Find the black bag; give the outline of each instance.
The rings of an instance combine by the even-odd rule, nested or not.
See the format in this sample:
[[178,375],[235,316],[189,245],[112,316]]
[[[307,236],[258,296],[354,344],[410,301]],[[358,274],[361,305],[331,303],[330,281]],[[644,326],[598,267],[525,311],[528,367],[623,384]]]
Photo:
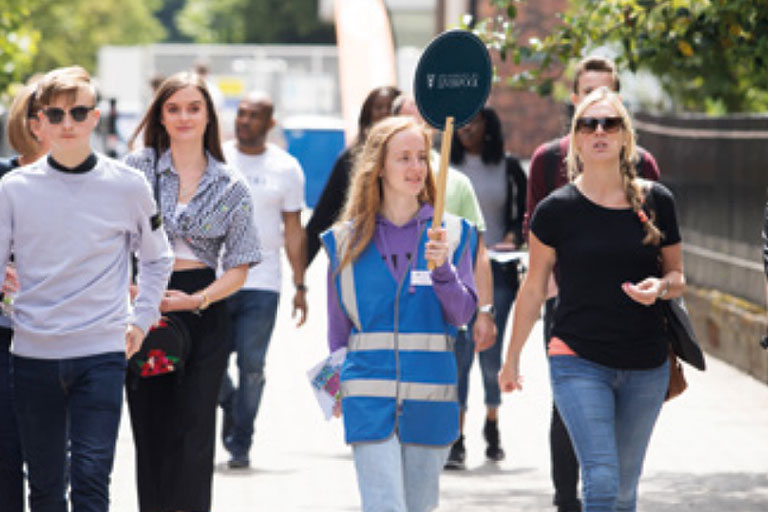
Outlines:
[[187,327],[180,318],[172,313],[168,313],[162,317],[158,323],[151,327],[149,332],[143,342],[140,350],[129,359],[129,368],[138,377],[146,378],[163,375],[175,372],[179,374],[183,373],[185,362],[188,358],[191,347],[191,341]]
[[688,315],[684,302],[682,298],[660,301],[662,310],[670,340],[670,343],[675,355],[687,363],[702,371],[706,369],[705,359],[697,339]]
[[[184,366],[191,349],[191,341],[189,332],[183,320],[175,313],[170,312],[162,316],[158,323],[150,327],[150,330],[143,342],[140,350],[132,356],[129,362],[129,367],[132,372],[139,377],[145,378],[175,373],[180,376],[183,372]],[[154,182],[154,193],[159,215],[162,215],[159,187],[159,174],[157,170],[158,155],[156,152],[154,166],[155,171]]]
[[669,355],[670,373],[666,401],[670,400],[682,394],[688,386],[680,360],[685,361],[701,371],[705,370],[705,360],[689,318],[682,298],[661,301],[661,309],[667,332],[669,336]]

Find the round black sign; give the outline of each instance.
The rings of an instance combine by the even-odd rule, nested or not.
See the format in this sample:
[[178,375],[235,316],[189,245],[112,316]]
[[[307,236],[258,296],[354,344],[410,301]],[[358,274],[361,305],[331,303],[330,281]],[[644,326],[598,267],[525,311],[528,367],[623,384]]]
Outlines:
[[422,117],[432,126],[441,130],[445,128],[446,117],[450,116],[454,117],[454,125],[457,129],[472,120],[484,105],[490,92],[492,73],[490,57],[484,43],[470,31],[457,29],[445,32],[434,39],[426,48],[417,65],[414,81],[414,97]]

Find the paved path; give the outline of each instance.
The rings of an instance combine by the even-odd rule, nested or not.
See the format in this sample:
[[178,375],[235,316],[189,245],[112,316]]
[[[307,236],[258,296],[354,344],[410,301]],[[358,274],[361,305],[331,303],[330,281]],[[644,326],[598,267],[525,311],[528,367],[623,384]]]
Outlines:
[[[326,354],[325,327],[325,260],[321,254],[308,275],[310,314],[308,325],[296,330],[290,318],[290,295],[284,294],[268,360],[268,380],[259,417],[250,470],[235,472],[225,469],[226,453],[220,445],[217,452],[213,512],[290,511],[337,512],[360,510],[350,449],[344,444],[340,420],[324,421],[305,378],[305,371]],[[686,369],[690,387],[684,395],[665,406],[651,442],[641,486],[640,512],[768,512],[768,387],[711,357],[707,373]],[[441,480],[441,512],[552,511],[549,475],[548,426],[551,400],[539,323],[523,353],[522,370],[526,378],[524,392],[506,396],[500,412],[502,438],[508,459],[497,465],[484,462],[482,389],[478,369],[473,369],[467,425],[468,471],[446,472]],[[137,510],[134,486],[133,449],[128,418],[123,417],[112,487],[113,511],[130,512]]]

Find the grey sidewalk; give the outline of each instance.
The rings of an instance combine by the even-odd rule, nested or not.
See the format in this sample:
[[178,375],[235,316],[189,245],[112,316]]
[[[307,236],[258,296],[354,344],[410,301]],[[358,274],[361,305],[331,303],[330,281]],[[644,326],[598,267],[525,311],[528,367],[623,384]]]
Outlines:
[[[308,324],[296,330],[290,317],[290,293],[284,293],[267,364],[268,377],[252,453],[252,470],[235,472],[224,469],[226,453],[221,446],[217,448],[213,512],[252,511],[284,512],[298,511],[335,512],[360,510],[350,449],[343,443],[343,429],[340,420],[324,421],[307,381],[306,370],[326,355],[325,334],[325,260],[321,254],[308,273],[310,312]],[[684,395],[665,406],[651,442],[640,490],[640,512],[668,512],[686,510],[701,512],[768,512],[768,387],[710,357],[706,374],[686,367],[690,387]],[[482,389],[478,371],[473,370],[466,430],[469,470],[462,472],[445,472],[441,481],[441,512],[552,511],[549,472],[548,430],[551,399],[539,323],[523,353],[524,391],[504,396],[500,424],[507,460],[497,465],[484,462]],[[113,511],[120,512],[137,511],[132,443],[127,412],[122,423],[112,487]],[[284,290],[292,290],[287,281]]]

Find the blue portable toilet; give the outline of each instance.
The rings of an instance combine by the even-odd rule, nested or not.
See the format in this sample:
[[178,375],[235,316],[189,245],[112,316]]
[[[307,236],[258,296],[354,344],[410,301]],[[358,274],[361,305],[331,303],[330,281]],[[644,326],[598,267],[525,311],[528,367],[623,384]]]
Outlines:
[[308,207],[314,208],[322,192],[336,159],[344,148],[344,138],[343,121],[339,118],[320,116],[292,116],[287,118],[281,123],[287,146],[287,151],[299,161],[304,171],[306,179],[306,201]]

